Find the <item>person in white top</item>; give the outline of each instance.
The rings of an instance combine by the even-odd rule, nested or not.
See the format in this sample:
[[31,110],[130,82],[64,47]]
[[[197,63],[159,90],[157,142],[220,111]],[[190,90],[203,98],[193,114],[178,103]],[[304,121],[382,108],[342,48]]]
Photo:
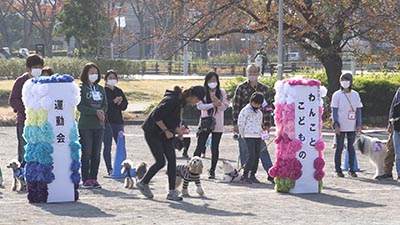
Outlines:
[[[220,88],[219,76],[214,72],[208,72],[205,78],[204,86],[206,93],[205,99],[197,103],[197,107],[201,112],[201,118],[212,116],[214,117],[216,122],[214,130],[211,132],[212,136],[211,141],[211,151],[212,155],[211,162],[211,167],[209,171],[209,179],[215,179],[215,171],[219,156],[219,144],[222,136],[224,123],[224,112],[227,108],[229,103],[228,102],[226,93],[224,89]],[[200,156],[204,148],[210,132],[199,132],[198,136],[196,149],[193,156]]]
[[255,176],[257,171],[260,154],[261,136],[263,132],[263,114],[260,109],[264,100],[263,94],[258,92],[254,92],[250,98],[250,103],[245,106],[239,113],[237,125],[238,125],[239,134],[246,142],[248,151],[248,155],[247,160],[245,164],[243,175],[241,178],[240,182],[246,184],[256,183],[260,183]]
[[343,149],[345,136],[347,136],[347,147],[349,155],[349,169],[348,174],[352,177],[358,177],[354,170],[354,163],[355,151],[353,146],[355,139],[356,133],[361,133],[362,122],[361,109],[363,106],[358,91],[352,90],[353,78],[352,74],[348,73],[340,75],[340,82],[341,86],[340,89],[333,94],[331,103],[333,127],[335,130],[336,140],[335,163],[335,177],[344,177],[341,167],[341,157]]

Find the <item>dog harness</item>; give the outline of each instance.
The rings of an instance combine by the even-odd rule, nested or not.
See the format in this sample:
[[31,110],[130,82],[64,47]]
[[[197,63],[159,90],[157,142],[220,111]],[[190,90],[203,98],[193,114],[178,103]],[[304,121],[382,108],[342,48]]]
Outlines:
[[16,170],[15,170],[13,174],[14,177],[17,178],[21,178],[23,175],[22,169],[20,168]]
[[238,173],[237,169],[234,169],[233,171],[229,173],[225,173],[225,175],[227,175],[231,177],[230,183],[233,182],[234,179],[239,176],[239,171]]
[[187,165],[181,164],[176,166],[176,176],[178,176],[182,178],[184,180],[183,185],[183,189],[187,189],[188,185],[189,182],[193,182],[194,181],[196,185],[200,185],[200,174],[190,172],[189,168]]

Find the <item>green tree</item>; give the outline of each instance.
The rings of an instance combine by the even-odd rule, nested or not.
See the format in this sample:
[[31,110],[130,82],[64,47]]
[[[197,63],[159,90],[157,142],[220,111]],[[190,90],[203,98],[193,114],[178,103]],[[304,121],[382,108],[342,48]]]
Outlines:
[[60,22],[60,31],[63,32],[68,40],[73,36],[77,42],[79,52],[86,52],[87,56],[92,56],[96,58],[100,57],[103,53],[104,49],[102,43],[107,34],[110,29],[109,21],[106,8],[107,5],[105,0],[64,0],[64,10],[59,14],[58,18]]
[[21,41],[23,37],[23,34],[19,31],[23,30],[23,18],[16,13],[12,6],[12,5],[7,2],[0,2],[0,46],[6,46],[10,48],[10,49],[14,49],[17,48],[17,43]]

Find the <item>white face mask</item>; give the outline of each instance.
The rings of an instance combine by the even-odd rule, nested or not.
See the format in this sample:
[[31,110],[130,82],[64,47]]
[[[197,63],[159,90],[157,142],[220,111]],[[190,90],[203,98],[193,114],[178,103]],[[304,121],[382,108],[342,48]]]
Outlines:
[[89,81],[93,83],[98,79],[98,74],[89,74],[88,77]]
[[344,88],[345,88],[345,89],[350,87],[350,81],[340,81],[341,86]]
[[208,83],[208,87],[211,89],[215,89],[217,87],[218,83],[216,82],[210,82],[212,83]]
[[117,80],[115,79],[111,79],[107,81],[107,85],[111,86],[115,86],[117,84]]
[[251,81],[257,81],[258,80],[258,76],[248,76],[248,80]]
[[31,75],[34,77],[39,77],[41,75],[42,71],[42,69],[36,68],[32,68],[31,71]]

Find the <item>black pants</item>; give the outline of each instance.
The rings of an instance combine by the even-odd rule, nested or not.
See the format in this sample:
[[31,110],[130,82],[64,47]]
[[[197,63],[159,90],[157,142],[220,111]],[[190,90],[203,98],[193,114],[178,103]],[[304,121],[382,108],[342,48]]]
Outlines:
[[[209,173],[211,174],[215,174],[216,165],[219,158],[219,144],[222,136],[222,132],[212,132],[211,151],[212,155],[211,166]],[[196,149],[194,153],[194,156],[200,156],[203,151],[205,147],[206,142],[210,133],[201,132],[198,137]]]
[[186,154],[187,154],[190,146],[191,141],[190,137],[187,137],[183,138],[183,153]]
[[165,166],[166,162],[165,158],[167,158],[168,163],[167,170],[169,186],[169,190],[175,190],[176,172],[176,158],[175,151],[173,143],[173,139],[166,139],[163,135],[145,132],[144,135],[147,143],[156,161],[149,169],[142,180],[143,183],[148,184],[155,174]]
[[245,138],[248,150],[248,156],[245,166],[243,174],[244,176],[248,176],[249,171],[252,174],[250,175],[255,175],[257,171],[258,167],[259,160],[260,156],[260,149],[261,139],[259,138]]

